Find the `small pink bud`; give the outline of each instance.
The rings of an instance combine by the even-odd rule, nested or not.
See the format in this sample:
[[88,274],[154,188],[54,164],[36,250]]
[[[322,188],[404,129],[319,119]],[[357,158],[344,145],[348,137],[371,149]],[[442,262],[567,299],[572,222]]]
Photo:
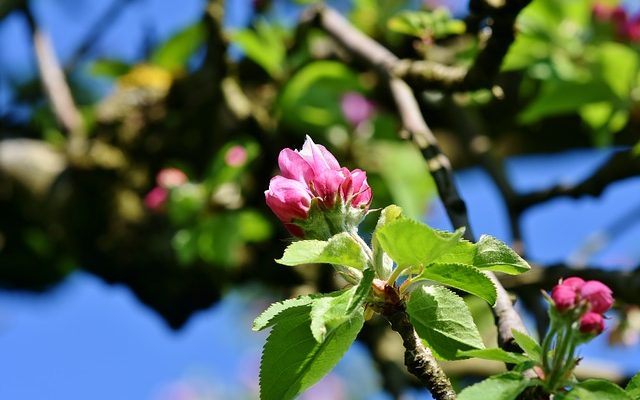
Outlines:
[[145,206],[149,209],[153,211],[161,211],[168,198],[168,190],[160,186],[156,186],[145,196],[144,201]]
[[243,146],[235,145],[228,149],[225,155],[225,160],[226,164],[232,167],[239,167],[243,165],[247,161],[248,155],[246,150]]
[[551,293],[551,297],[553,300],[556,307],[559,311],[564,311],[571,308],[575,306],[576,302],[576,290],[569,286],[563,284],[559,284],[554,287]]
[[303,219],[307,218],[311,201],[311,194],[306,186],[302,183],[298,181],[280,176],[276,176],[270,180],[269,188],[265,193],[266,203],[276,215],[285,225],[290,232],[295,235],[303,233],[301,231],[294,229],[294,233],[291,227],[296,225],[289,224],[295,219]]
[[357,92],[348,92],[341,97],[341,108],[346,120],[352,125],[356,126],[372,117],[375,111],[375,107],[373,103]]
[[361,207],[367,210],[372,200],[372,194],[371,187],[368,185],[365,172],[359,169],[355,169],[349,173],[342,186],[342,195],[346,202],[350,202],[352,207]]
[[568,286],[576,290],[577,291],[581,289],[585,282],[582,278],[576,277],[568,277],[570,278],[563,279],[561,284],[564,286]]
[[582,316],[580,320],[580,324],[579,328],[582,333],[592,334],[596,335],[601,333],[605,327],[603,318],[601,314],[594,312],[589,311]]
[[187,176],[180,170],[176,168],[164,168],[157,174],[156,178],[156,182],[159,187],[167,189],[174,187],[179,186],[187,182],[188,180]]
[[611,289],[600,281],[593,280],[585,282],[585,283],[580,290],[580,297],[587,300],[590,306],[590,311],[596,313],[602,314],[611,308],[613,301],[612,293]]

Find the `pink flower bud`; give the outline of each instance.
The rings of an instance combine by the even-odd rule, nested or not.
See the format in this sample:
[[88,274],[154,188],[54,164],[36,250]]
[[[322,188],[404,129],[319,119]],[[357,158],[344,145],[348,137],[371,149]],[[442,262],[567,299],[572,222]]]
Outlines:
[[592,334],[596,335],[601,333],[605,327],[603,318],[601,314],[594,312],[589,311],[582,316],[580,320],[580,324],[579,328],[580,332],[588,334]]
[[580,290],[580,297],[587,300],[590,306],[590,311],[596,313],[602,314],[611,308],[613,301],[612,293],[611,289],[600,281],[593,280],[585,282],[585,283]]
[[576,302],[576,290],[569,286],[563,284],[559,284],[554,287],[551,293],[551,298],[552,298],[557,309],[562,312],[575,306]]
[[[324,146],[315,144],[308,136],[301,150],[283,149],[279,155],[278,162],[282,175],[272,178],[269,189],[265,193],[268,205],[284,224],[290,224],[294,218],[301,220],[307,219],[311,206],[311,200],[316,198],[317,209],[321,212],[334,212],[332,227],[323,230],[312,226],[305,226],[304,231],[315,232],[329,232],[334,235],[339,229],[350,229],[358,224],[367,211],[372,199],[371,189],[367,182],[365,172],[357,169],[353,171],[341,167],[336,159]],[[288,226],[289,231],[298,236],[302,236],[302,231],[296,228],[292,229]],[[295,221],[299,228],[302,221]]]
[[568,286],[572,288],[577,291],[579,291],[584,284],[585,282],[582,278],[576,277],[570,277],[562,280],[562,285],[564,286]]
[[144,201],[145,206],[149,209],[153,211],[161,211],[168,198],[168,191],[165,187],[156,186],[145,196]]
[[307,218],[311,202],[311,195],[307,186],[298,181],[280,176],[276,176],[270,180],[269,188],[265,193],[266,203],[276,215],[294,235],[301,232],[297,229],[295,233],[290,229],[293,219],[305,219]]
[[159,187],[167,189],[174,187],[179,186],[187,182],[188,180],[187,176],[180,170],[176,168],[164,168],[157,174],[156,178],[156,182]]
[[375,111],[373,103],[357,92],[348,92],[341,97],[341,108],[346,120],[352,125],[356,126],[372,117]]
[[239,145],[235,145],[228,149],[225,155],[225,163],[232,167],[239,167],[243,165],[246,161],[248,157],[247,151],[244,147]]

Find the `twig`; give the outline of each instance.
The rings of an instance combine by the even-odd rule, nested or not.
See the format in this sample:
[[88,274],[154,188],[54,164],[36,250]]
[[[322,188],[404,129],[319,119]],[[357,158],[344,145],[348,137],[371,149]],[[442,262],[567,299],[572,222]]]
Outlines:
[[68,132],[72,139],[77,136],[82,134],[84,129],[82,117],[75,104],[70,90],[61,67],[48,37],[38,26],[28,6],[21,9],[27,20],[32,36],[39,73],[48,99],[51,104],[53,112],[63,129]]
[[452,387],[450,382],[446,375],[443,371],[430,350],[424,345],[410,322],[407,314],[403,309],[399,308],[392,312],[384,314],[390,323],[393,330],[401,335],[405,349],[405,364],[410,373],[417,377],[430,391],[433,397],[438,400],[456,400],[456,394]]
[[603,191],[610,183],[631,177],[640,175],[640,157],[635,156],[630,150],[619,150],[610,156],[607,161],[600,166],[592,175],[575,185],[557,185],[548,189],[523,195],[519,195],[515,201],[515,206],[518,211],[522,212],[526,209],[537,204],[562,196],[567,196],[575,198],[586,195],[596,196],[602,193]]
[[450,91],[464,91],[475,90],[492,86],[499,72],[503,60],[508,50],[515,38],[515,21],[522,9],[528,5],[531,0],[506,0],[502,6],[497,7],[493,6],[487,1],[473,1],[471,5],[475,13],[472,19],[472,31],[476,30],[481,20],[487,17],[488,25],[491,30],[491,35],[469,69],[445,65],[430,61],[423,61],[403,60],[395,65],[394,73],[410,82],[415,89],[438,89]]
[[74,69],[77,65],[86,55],[99,40],[99,39],[107,30],[110,24],[118,18],[121,12],[127,9],[127,6],[132,4],[133,2],[129,0],[114,0],[106,11],[91,25],[91,29],[66,63],[65,70],[69,71]]

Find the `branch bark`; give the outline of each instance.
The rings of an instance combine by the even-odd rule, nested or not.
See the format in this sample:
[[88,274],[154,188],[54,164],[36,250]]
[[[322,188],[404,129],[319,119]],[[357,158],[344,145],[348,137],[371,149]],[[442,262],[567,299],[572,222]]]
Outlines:
[[25,5],[22,10],[30,29],[39,72],[46,95],[51,105],[53,111],[62,128],[69,133],[72,138],[82,134],[84,129],[82,118],[75,104],[69,87],[65,78],[64,73],[56,56],[52,45],[48,36],[37,24],[29,8]]
[[405,364],[410,373],[417,377],[424,386],[428,388],[435,399],[440,400],[455,400],[457,396],[451,385],[449,380],[444,372],[429,349],[425,347],[410,321],[404,309],[400,307],[384,315],[391,324],[392,329],[398,333],[402,338],[405,351]]

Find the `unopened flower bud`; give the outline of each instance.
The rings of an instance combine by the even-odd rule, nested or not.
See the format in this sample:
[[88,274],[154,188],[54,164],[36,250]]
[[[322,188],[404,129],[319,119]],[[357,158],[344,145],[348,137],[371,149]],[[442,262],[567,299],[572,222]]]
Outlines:
[[559,284],[554,287],[551,293],[551,298],[552,298],[557,309],[562,312],[575,306],[576,302],[576,290],[570,286],[562,284]]
[[311,194],[306,186],[301,182],[280,176],[276,176],[270,180],[269,188],[265,193],[266,203],[276,215],[287,227],[291,233],[297,236],[301,236],[302,232],[298,229],[291,229],[292,225],[290,223],[295,219],[306,219],[308,215],[309,209],[311,202]]
[[580,290],[580,296],[588,302],[590,307],[590,311],[601,314],[610,309],[613,303],[612,292],[610,288],[601,282],[594,280],[585,282],[585,283]]
[[[290,232],[297,236],[318,239],[325,239],[337,233],[353,229],[367,213],[372,198],[371,191],[366,179],[366,172],[357,169],[352,171],[340,166],[335,157],[322,145],[316,145],[308,136],[301,150],[285,149],[281,151],[278,161],[282,176],[275,176],[271,181],[269,189],[265,193],[267,203],[281,221],[285,223]],[[309,217],[312,213],[320,218]]]
[[562,285],[564,286],[568,286],[572,288],[577,291],[579,291],[582,286],[583,286],[585,282],[582,278],[576,277],[570,277],[562,280]]
[[580,324],[579,328],[581,333],[591,334],[595,335],[599,334],[603,331],[605,327],[603,318],[601,314],[595,312],[589,311],[582,316],[580,320]]

